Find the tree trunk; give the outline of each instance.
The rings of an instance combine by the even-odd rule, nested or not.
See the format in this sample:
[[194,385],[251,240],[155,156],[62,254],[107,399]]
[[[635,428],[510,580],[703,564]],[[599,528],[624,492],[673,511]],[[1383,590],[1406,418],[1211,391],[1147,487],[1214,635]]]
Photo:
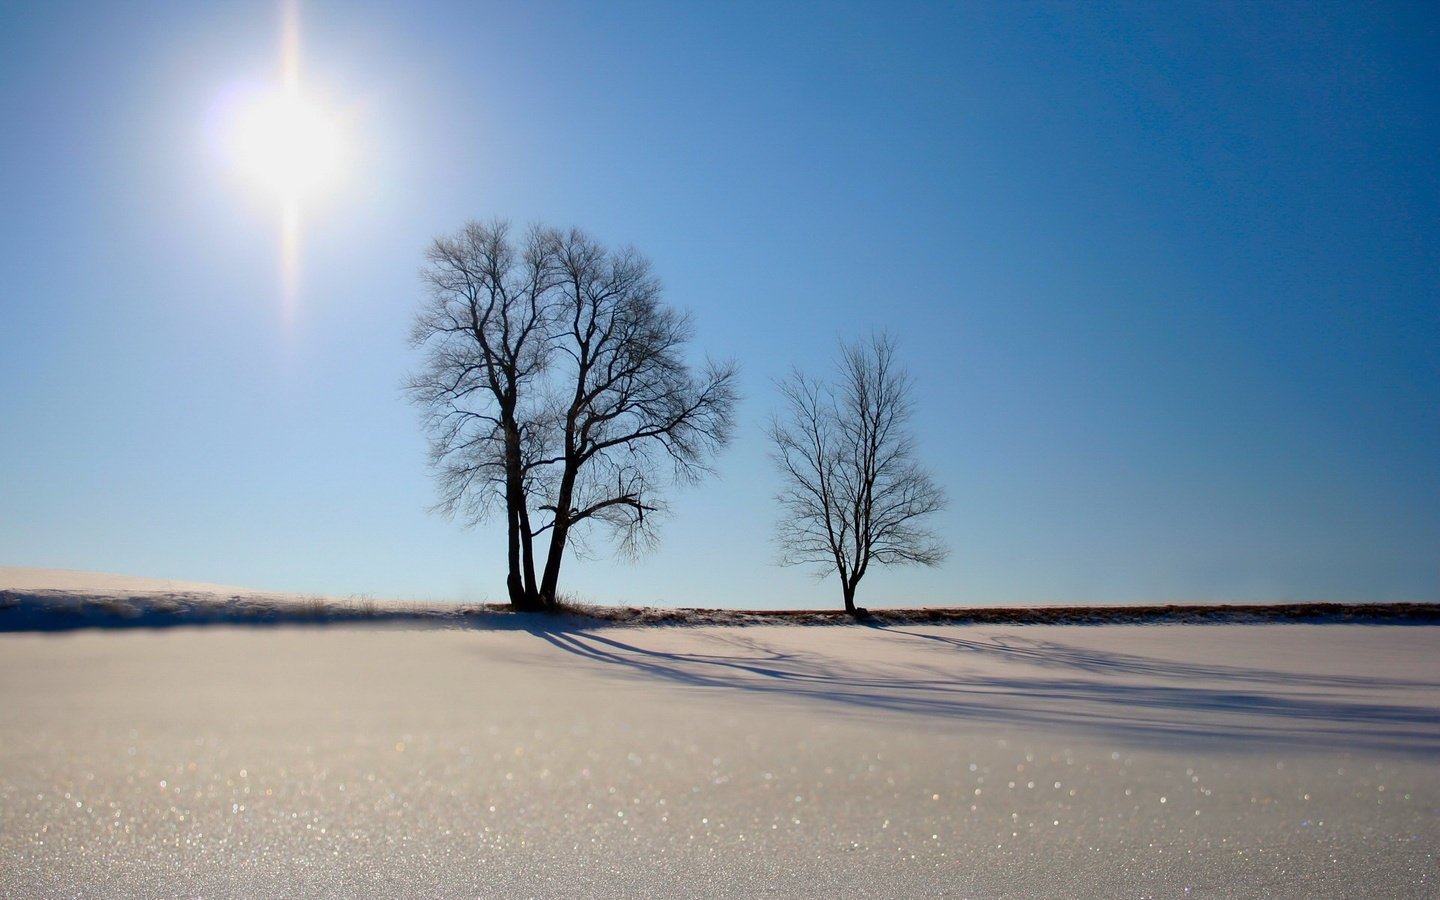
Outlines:
[[538,602],[542,607],[553,608],[557,602],[558,578],[572,520],[571,516],[574,491],[579,469],[584,461],[577,448],[576,418],[582,407],[582,391],[586,381],[587,365],[581,364],[576,393],[566,420],[564,439],[565,455],[556,497],[553,524],[546,561],[539,590]]
[[846,612],[853,615],[856,611],[854,601],[855,585],[850,583],[842,583],[844,601]]
[[557,600],[558,578],[568,537],[568,533],[571,522],[569,514],[573,491],[574,475],[567,472],[562,477],[557,500],[557,506],[544,569],[537,599],[538,605],[543,608],[555,607]]
[[512,607],[523,610],[535,610],[542,606],[536,584],[532,536],[528,512],[528,504],[523,483],[522,466],[518,425],[511,415],[505,415],[506,446],[505,451],[508,555],[507,587]]
[[[554,518],[546,561],[539,590],[538,602],[543,607],[553,607],[557,601],[558,578],[571,524],[571,507],[578,464],[567,458],[557,494]],[[571,440],[567,434],[567,444]]]
[[539,607],[539,597],[536,579],[533,540],[528,512],[528,508],[523,503],[520,511],[521,537],[521,548],[522,554],[521,561],[525,595],[527,604],[533,607]]
[[557,520],[553,530],[539,592],[538,605],[545,608],[554,607],[557,601],[558,578],[566,542],[568,538],[568,521]]
[[507,529],[508,533],[507,556],[508,567],[507,580],[507,589],[511,606],[518,608],[525,606],[525,595],[520,568],[520,550],[518,521],[513,509],[508,509],[507,514]]

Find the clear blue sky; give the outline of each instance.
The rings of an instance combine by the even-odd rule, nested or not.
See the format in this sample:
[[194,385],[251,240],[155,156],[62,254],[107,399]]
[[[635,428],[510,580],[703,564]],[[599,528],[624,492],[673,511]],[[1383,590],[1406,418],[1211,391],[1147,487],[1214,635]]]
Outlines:
[[398,387],[417,359],[405,343],[424,245],[472,217],[581,226],[611,244],[633,243],[652,259],[673,303],[694,312],[698,352],[736,359],[744,369],[740,432],[713,482],[680,493],[660,551],[635,565],[597,556],[570,564],[563,586],[595,601],[740,606],[838,606],[838,587],[772,564],[773,475],[760,430],[786,368],[826,366],[838,337],[891,329],[916,380],[920,452],[952,499],[938,526],[954,550],[939,570],[876,570],[859,588],[863,604],[1440,598],[1440,9],[1428,3],[812,4],[302,2],[301,81],[346,123],[347,179],[304,207],[296,297],[283,300],[277,204],[238,178],[215,138],[228,96],[279,76],[281,12],[269,3],[9,4],[0,24],[0,565],[79,568],[302,591],[467,599],[504,597],[499,529],[466,530],[435,515],[417,417]]

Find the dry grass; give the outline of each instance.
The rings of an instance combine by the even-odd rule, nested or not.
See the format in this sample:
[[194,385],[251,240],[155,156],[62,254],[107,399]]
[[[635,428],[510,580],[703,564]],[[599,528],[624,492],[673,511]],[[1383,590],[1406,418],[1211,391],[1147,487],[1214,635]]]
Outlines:
[[78,592],[0,590],[0,631],[49,631],[88,627],[156,627],[210,624],[250,625],[346,623],[384,623],[411,626],[493,629],[538,627],[579,629],[610,627],[791,625],[795,626],[892,625],[1032,625],[1334,623],[1369,624],[1440,624],[1440,603],[1224,605],[990,608],[929,608],[873,610],[859,619],[839,610],[739,610],[606,606],[586,602],[573,594],[563,596],[557,608],[548,612],[515,612],[507,603],[448,604],[380,599],[364,594],[336,600],[318,595],[299,596],[183,593],[87,594]]

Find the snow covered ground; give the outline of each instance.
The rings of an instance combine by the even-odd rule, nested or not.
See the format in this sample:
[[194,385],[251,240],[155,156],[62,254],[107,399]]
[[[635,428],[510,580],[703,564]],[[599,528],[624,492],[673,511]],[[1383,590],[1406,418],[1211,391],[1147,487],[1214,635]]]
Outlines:
[[1440,886],[1440,630],[1432,626],[1284,625],[744,627],[601,628],[543,621],[507,629],[365,626],[90,630],[0,634],[0,896],[514,896],[1435,897]]
[[[58,631],[82,628],[143,628],[206,624],[278,625],[353,622],[501,629],[534,628],[533,615],[515,614],[508,604],[468,604],[260,592],[238,587],[72,571],[0,567],[0,631]],[[981,608],[886,608],[872,610],[866,624],[885,626],[932,624],[1034,625],[1039,624],[1225,624],[1254,623],[1440,624],[1440,603],[1313,603],[1263,605],[1224,603],[1178,605],[1058,606]],[[856,625],[855,620],[840,609],[743,609],[570,606],[565,613],[568,627],[728,625]]]

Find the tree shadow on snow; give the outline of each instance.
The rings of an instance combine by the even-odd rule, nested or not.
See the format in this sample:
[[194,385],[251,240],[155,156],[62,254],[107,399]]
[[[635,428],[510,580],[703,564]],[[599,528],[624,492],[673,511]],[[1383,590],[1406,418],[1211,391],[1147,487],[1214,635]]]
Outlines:
[[1440,711],[1430,694],[1417,693],[1415,702],[1392,702],[1393,696],[1440,689],[1440,682],[1311,674],[1256,668],[1195,664],[1006,635],[976,640],[883,627],[874,630],[886,640],[937,642],[946,652],[942,657],[905,652],[882,664],[812,653],[781,651],[744,632],[715,638],[724,653],[679,653],[646,648],[605,633],[538,626],[530,632],[561,651],[636,675],[697,689],[735,691],[835,706],[852,715],[899,713],[921,717],[941,726],[990,725],[1056,728],[1163,749],[1257,750],[1272,749],[1383,752],[1430,756],[1440,754]]

